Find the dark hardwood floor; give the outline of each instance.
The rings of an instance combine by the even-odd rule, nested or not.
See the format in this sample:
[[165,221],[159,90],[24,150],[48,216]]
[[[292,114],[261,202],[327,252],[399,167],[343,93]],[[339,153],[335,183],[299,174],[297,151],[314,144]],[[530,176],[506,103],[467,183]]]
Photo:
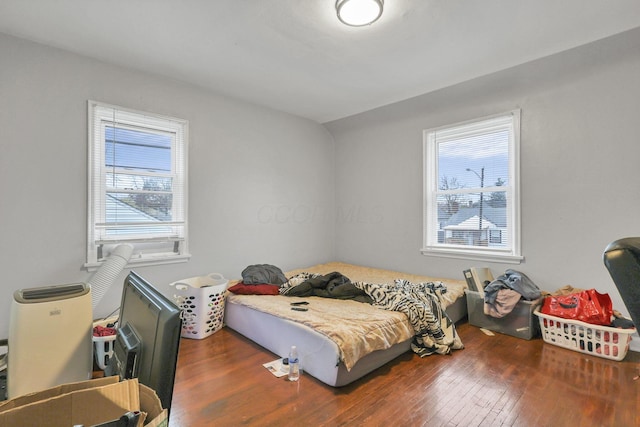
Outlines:
[[499,334],[488,336],[475,327],[463,322],[457,329],[466,347],[447,356],[435,355],[422,359],[415,354],[407,353],[354,383],[341,388],[332,388],[305,374],[296,383],[276,378],[261,365],[278,357],[226,327],[204,340],[182,339],[170,419],[170,427],[255,425],[260,426],[604,426],[640,427],[640,353],[629,353],[621,363],[591,356],[546,344],[540,339],[528,341]]

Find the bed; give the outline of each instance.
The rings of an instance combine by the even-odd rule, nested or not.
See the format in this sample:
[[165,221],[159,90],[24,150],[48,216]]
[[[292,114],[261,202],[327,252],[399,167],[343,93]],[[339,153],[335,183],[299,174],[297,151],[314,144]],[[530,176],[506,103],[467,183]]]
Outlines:
[[[302,298],[282,295],[240,295],[229,293],[226,302],[224,319],[225,325],[281,357],[286,357],[292,344],[297,346],[303,371],[330,386],[339,387],[349,384],[411,349],[414,331],[406,315],[400,312],[387,310],[361,302],[312,296]],[[284,273],[288,279],[306,273],[326,275],[338,271],[355,283],[374,284],[391,283],[400,278],[412,283],[441,282],[447,288],[440,298],[441,306],[451,321],[456,322],[466,316],[466,304],[464,291],[467,287],[465,281],[421,276],[336,262],[294,270]],[[351,321],[368,320],[361,325],[366,331],[350,331]],[[292,302],[306,302],[306,311],[292,310]],[[322,316],[325,323],[323,328],[315,323],[316,316]],[[356,339],[343,337],[341,333],[352,334]],[[354,340],[358,342],[349,347]]]

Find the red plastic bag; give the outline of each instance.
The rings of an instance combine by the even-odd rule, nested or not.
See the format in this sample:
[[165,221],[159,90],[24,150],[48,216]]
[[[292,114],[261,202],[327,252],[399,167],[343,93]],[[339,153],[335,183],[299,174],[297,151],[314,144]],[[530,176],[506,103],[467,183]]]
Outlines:
[[608,294],[600,294],[595,289],[591,289],[581,292],[567,295],[557,296],[549,296],[544,299],[543,305],[540,311],[545,314],[567,319],[578,320],[587,323],[607,326],[611,325],[611,320],[613,312],[612,302]]

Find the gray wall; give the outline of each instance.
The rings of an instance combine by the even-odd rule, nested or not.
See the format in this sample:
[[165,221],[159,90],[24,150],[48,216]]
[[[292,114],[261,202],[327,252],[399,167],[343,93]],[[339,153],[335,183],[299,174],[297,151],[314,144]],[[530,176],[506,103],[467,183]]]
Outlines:
[[[89,280],[91,274],[82,268],[85,259],[87,180],[87,100],[91,99],[190,120],[189,171],[189,215],[191,260],[187,263],[136,268],[139,273],[166,291],[174,280],[216,272],[238,279],[243,268],[252,263],[270,263],[289,269],[333,260],[334,162],[333,139],[323,126],[308,120],[218,96],[193,86],[113,66],[58,50],[0,34],[0,236],[0,338],[8,336],[9,311],[13,291],[23,288]],[[124,272],[96,310],[96,316],[105,316],[118,306]]]
[[[86,227],[86,99],[91,99],[190,120],[190,177],[189,212],[192,259],[188,263],[139,268],[140,273],[165,290],[173,280],[214,272],[237,278],[247,264],[268,262],[289,269],[333,259],[426,274],[461,278],[461,270],[471,265],[468,261],[422,256],[422,130],[521,107],[522,111],[521,177],[522,187],[522,245],[525,261],[519,265],[486,264],[497,274],[512,266],[526,273],[541,287],[550,291],[567,284],[610,292],[618,309],[622,304],[601,260],[603,248],[617,238],[640,234],[638,159],[637,105],[640,94],[640,31],[634,31],[571,51],[322,126],[300,118],[223,97],[186,84],[106,64],[0,34],[0,216],[1,232],[0,337],[7,337],[11,293],[20,288],[88,280],[92,274],[84,270]],[[106,296],[95,315],[105,315],[119,305],[120,282]]]
[[[618,238],[640,235],[640,149],[638,123],[640,91],[640,29],[599,42],[422,96],[327,124],[336,142],[337,205],[336,256],[344,261],[462,279],[461,271],[470,266],[487,265],[497,275],[509,267],[527,273],[541,288],[552,291],[567,284],[610,292],[616,309],[625,309],[602,261],[602,254],[607,244]],[[422,243],[422,130],[507,111],[522,108],[521,143],[522,251],[525,259],[519,266],[423,256],[419,253]],[[340,214],[343,210],[360,215]]]

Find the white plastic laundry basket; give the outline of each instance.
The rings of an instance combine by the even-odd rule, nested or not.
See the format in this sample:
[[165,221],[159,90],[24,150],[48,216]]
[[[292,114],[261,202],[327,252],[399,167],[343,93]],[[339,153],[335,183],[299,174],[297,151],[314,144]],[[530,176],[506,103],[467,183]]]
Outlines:
[[627,353],[631,339],[631,335],[635,333],[636,329],[623,329],[591,324],[575,320],[565,319],[542,313],[537,308],[534,313],[539,319],[543,340],[548,343],[575,351],[599,357],[620,361],[624,359]]
[[228,280],[218,273],[212,273],[208,275],[180,280],[169,284],[175,288],[174,298],[176,303],[182,310],[183,322],[181,336],[186,338],[201,339],[209,336],[223,327],[225,295],[228,284]]
[[[92,337],[94,348],[94,353],[97,366],[102,370],[105,370],[110,358],[112,357],[116,335],[112,335],[102,336],[94,336]],[[109,318],[93,322],[93,327],[100,326],[106,327],[108,325],[114,325],[117,321],[117,317],[111,317]]]

